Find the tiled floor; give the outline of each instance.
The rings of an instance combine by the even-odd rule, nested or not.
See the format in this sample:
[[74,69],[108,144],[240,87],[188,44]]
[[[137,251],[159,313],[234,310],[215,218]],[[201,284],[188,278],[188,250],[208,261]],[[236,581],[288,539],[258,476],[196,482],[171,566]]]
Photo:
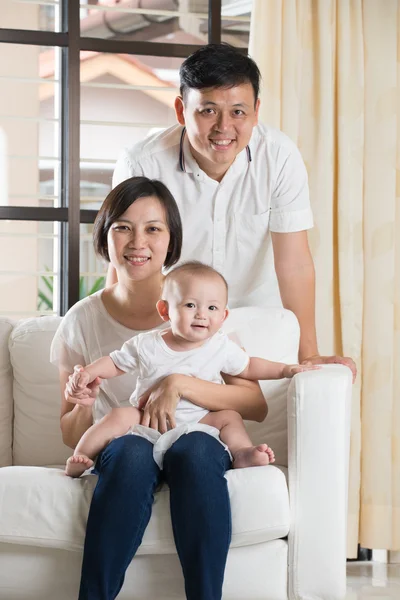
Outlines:
[[361,562],[359,563],[348,563],[347,567],[348,585],[348,593],[345,600],[371,600],[375,599],[380,600],[400,600],[400,565],[376,563]]

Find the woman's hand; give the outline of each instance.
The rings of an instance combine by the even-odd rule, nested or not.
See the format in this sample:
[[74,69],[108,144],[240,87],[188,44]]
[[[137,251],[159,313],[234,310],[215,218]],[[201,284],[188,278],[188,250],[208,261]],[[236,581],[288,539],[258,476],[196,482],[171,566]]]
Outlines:
[[78,404],[84,406],[92,406],[94,403],[97,397],[101,380],[100,378],[96,378],[90,383],[83,387],[81,387],[82,380],[81,379],[81,375],[84,371],[84,367],[78,365],[74,368],[74,372],[69,376],[64,393],[65,399],[72,404]]
[[178,386],[179,376],[174,374],[168,376],[147,390],[139,399],[138,409],[143,410],[143,416],[141,420],[141,425],[149,427],[163,433],[176,426],[175,417],[176,408],[180,398],[180,394]]

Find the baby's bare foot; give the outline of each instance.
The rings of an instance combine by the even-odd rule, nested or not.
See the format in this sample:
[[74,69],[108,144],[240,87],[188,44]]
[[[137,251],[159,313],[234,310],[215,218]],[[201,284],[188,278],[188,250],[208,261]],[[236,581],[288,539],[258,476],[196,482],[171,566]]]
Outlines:
[[73,455],[67,460],[66,467],[66,475],[73,477],[79,477],[88,469],[93,466],[93,462],[90,458],[85,455]]
[[273,450],[266,444],[261,444],[254,447],[248,447],[242,448],[235,452],[233,464],[233,468],[242,468],[254,466],[263,466],[274,462],[275,458]]

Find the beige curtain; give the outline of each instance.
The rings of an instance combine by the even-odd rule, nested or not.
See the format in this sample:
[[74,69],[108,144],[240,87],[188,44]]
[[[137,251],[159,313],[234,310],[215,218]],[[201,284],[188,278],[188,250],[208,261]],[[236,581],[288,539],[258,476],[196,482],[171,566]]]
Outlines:
[[322,353],[342,353],[356,360],[360,372],[353,395],[349,511],[348,556],[356,556],[357,542],[368,548],[400,550],[400,0],[253,0],[250,53],[259,65],[263,79],[260,117],[262,121],[283,130],[298,144],[308,169],[312,204],[316,225],[309,236],[317,273],[317,326],[320,349]]

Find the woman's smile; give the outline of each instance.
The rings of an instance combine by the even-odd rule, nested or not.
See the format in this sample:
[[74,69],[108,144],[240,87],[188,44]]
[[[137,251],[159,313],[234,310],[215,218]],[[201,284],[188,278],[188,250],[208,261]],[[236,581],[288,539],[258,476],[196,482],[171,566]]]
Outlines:
[[138,266],[142,266],[152,259],[148,256],[127,255],[126,256],[125,254],[125,258],[131,265]]

